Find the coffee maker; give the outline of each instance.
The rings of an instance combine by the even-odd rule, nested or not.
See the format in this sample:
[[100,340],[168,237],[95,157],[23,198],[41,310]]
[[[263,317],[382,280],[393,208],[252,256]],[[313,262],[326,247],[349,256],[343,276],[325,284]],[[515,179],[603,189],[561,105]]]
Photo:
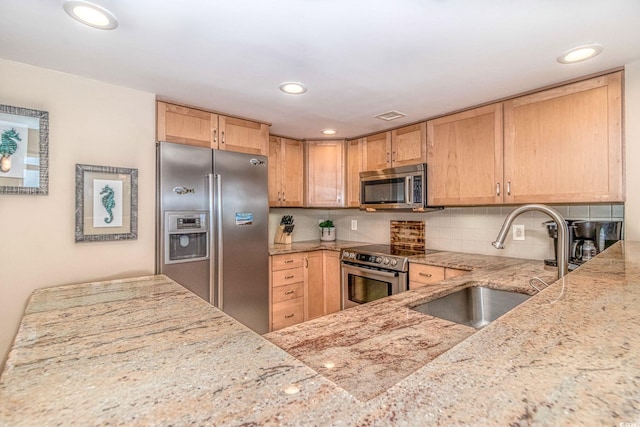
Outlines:
[[589,260],[597,254],[603,251],[614,243],[621,239],[622,225],[622,221],[593,221],[584,220],[580,221],[575,221],[572,225],[573,229],[574,239],[570,248],[570,259],[574,260],[578,263],[583,263]]
[[[569,271],[573,270],[599,253],[603,251],[614,243],[621,239],[622,233],[622,221],[603,221],[577,220],[565,219],[568,228],[569,252],[567,257],[569,264]],[[547,221],[542,224],[547,227],[549,237],[554,238],[554,259],[545,259],[544,262],[547,266],[557,267],[557,224],[553,221]]]

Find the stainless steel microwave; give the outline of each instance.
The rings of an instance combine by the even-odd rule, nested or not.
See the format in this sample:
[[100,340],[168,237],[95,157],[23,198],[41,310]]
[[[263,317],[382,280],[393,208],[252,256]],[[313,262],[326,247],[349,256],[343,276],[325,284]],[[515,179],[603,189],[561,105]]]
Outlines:
[[431,207],[426,205],[427,173],[427,164],[422,164],[413,165],[365,172],[360,172],[360,209],[374,210],[391,209],[406,209],[422,211],[422,210],[443,209],[439,207]]

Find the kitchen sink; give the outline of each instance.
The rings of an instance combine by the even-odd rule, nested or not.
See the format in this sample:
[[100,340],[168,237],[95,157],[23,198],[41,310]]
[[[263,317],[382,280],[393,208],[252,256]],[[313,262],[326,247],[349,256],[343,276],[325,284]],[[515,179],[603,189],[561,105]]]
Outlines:
[[530,295],[478,286],[472,286],[412,308],[419,312],[479,329],[484,327],[528,299]]

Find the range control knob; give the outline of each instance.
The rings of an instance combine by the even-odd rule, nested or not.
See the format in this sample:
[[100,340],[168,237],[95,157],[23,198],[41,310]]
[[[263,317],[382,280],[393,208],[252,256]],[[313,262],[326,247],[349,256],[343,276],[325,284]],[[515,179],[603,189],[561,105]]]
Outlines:
[[350,257],[350,253],[348,251],[344,251],[342,255],[342,258],[348,258]]
[[375,262],[379,264],[382,263],[382,257],[376,257]]
[[392,266],[396,266],[398,264],[398,260],[396,259],[391,259],[390,264]]
[[384,257],[383,260],[383,264],[388,265],[390,263],[390,259],[386,257]]

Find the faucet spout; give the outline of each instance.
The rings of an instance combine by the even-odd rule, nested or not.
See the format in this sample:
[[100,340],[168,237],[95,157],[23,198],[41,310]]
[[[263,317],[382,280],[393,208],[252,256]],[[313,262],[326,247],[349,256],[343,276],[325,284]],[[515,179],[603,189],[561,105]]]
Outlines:
[[545,205],[537,204],[528,204],[517,208],[506,217],[496,239],[492,244],[496,249],[504,249],[504,242],[511,226],[516,217],[525,212],[532,211],[538,211],[546,214],[552,218],[557,225],[558,234],[557,249],[558,279],[564,277],[568,272],[568,262],[569,242],[568,237],[569,231],[565,220],[557,211]]

